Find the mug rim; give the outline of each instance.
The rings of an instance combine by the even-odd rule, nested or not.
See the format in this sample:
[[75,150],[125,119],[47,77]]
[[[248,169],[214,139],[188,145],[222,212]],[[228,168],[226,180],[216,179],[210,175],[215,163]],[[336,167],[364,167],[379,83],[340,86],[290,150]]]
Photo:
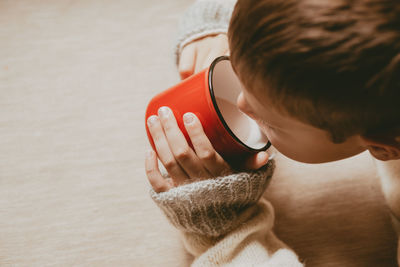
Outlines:
[[226,60],[230,61],[230,60],[229,56],[220,56],[216,58],[215,58],[211,64],[209,69],[208,76],[208,86],[212,102],[216,112],[225,129],[228,131],[229,135],[235,139],[239,144],[243,146],[247,149],[251,151],[264,151],[268,149],[271,145],[270,141],[268,140],[267,144],[261,148],[257,149],[249,146],[239,139],[233,132],[228,125],[223,117],[221,112],[217,105],[216,98],[214,93],[213,84],[213,74],[215,66],[222,60]]

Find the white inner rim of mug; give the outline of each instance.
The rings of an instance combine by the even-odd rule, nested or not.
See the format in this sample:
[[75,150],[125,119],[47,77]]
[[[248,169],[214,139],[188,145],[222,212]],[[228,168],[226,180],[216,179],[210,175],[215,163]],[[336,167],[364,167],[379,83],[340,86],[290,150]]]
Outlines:
[[238,109],[236,103],[238,97],[242,90],[242,85],[238,78],[234,72],[229,59],[226,55],[221,57],[216,58],[211,65],[209,75],[209,84],[211,96],[215,107],[221,121],[230,134],[240,143],[251,150],[266,150],[270,145],[270,144],[267,138],[261,131],[256,122]]

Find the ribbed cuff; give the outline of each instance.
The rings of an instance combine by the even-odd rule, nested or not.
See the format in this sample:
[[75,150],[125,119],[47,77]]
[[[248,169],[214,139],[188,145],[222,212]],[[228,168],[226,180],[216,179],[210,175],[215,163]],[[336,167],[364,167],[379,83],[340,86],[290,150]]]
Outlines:
[[177,42],[175,48],[176,63],[179,64],[179,58],[182,48],[187,44],[197,39],[210,35],[218,34],[227,32],[231,16],[236,0],[197,0],[184,14],[180,21],[179,26]]
[[238,219],[241,214],[245,212],[248,207],[258,202],[267,186],[273,173],[274,166],[274,162],[270,161],[266,166],[259,170],[254,172],[245,172],[233,174],[228,176],[205,180],[183,185],[172,189],[166,192],[157,193],[153,190],[150,191],[151,196],[156,203],[163,211],[171,223],[178,229],[186,232],[195,233],[212,237],[217,237],[225,234],[236,228],[243,220]]

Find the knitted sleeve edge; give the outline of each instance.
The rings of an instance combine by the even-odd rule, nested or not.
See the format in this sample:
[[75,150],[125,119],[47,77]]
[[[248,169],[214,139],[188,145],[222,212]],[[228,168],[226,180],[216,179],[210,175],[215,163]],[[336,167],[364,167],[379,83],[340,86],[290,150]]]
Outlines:
[[202,180],[176,187],[166,192],[157,193],[153,190],[150,191],[150,195],[155,202],[165,214],[169,221],[178,229],[185,232],[200,234],[215,237],[220,236],[230,231],[235,228],[241,223],[238,219],[248,208],[258,202],[268,185],[274,169],[274,162],[270,161],[267,165],[258,171],[238,173],[222,177],[206,180]]
[[198,0],[188,8],[180,20],[179,25],[178,36],[175,48],[176,64],[178,64],[181,51],[185,45],[197,39],[210,35],[222,33],[227,33],[230,19],[236,0]]

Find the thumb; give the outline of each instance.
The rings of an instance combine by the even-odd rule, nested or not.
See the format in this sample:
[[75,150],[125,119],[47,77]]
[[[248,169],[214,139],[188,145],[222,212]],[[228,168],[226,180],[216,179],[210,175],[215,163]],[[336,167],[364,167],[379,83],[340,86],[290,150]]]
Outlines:
[[196,53],[195,47],[193,43],[186,45],[183,49],[181,53],[178,67],[179,73],[182,80],[185,79],[193,74],[195,70]]
[[262,151],[252,156],[246,160],[244,167],[247,170],[256,170],[260,168],[265,165],[268,161],[269,160],[269,156],[266,151]]

